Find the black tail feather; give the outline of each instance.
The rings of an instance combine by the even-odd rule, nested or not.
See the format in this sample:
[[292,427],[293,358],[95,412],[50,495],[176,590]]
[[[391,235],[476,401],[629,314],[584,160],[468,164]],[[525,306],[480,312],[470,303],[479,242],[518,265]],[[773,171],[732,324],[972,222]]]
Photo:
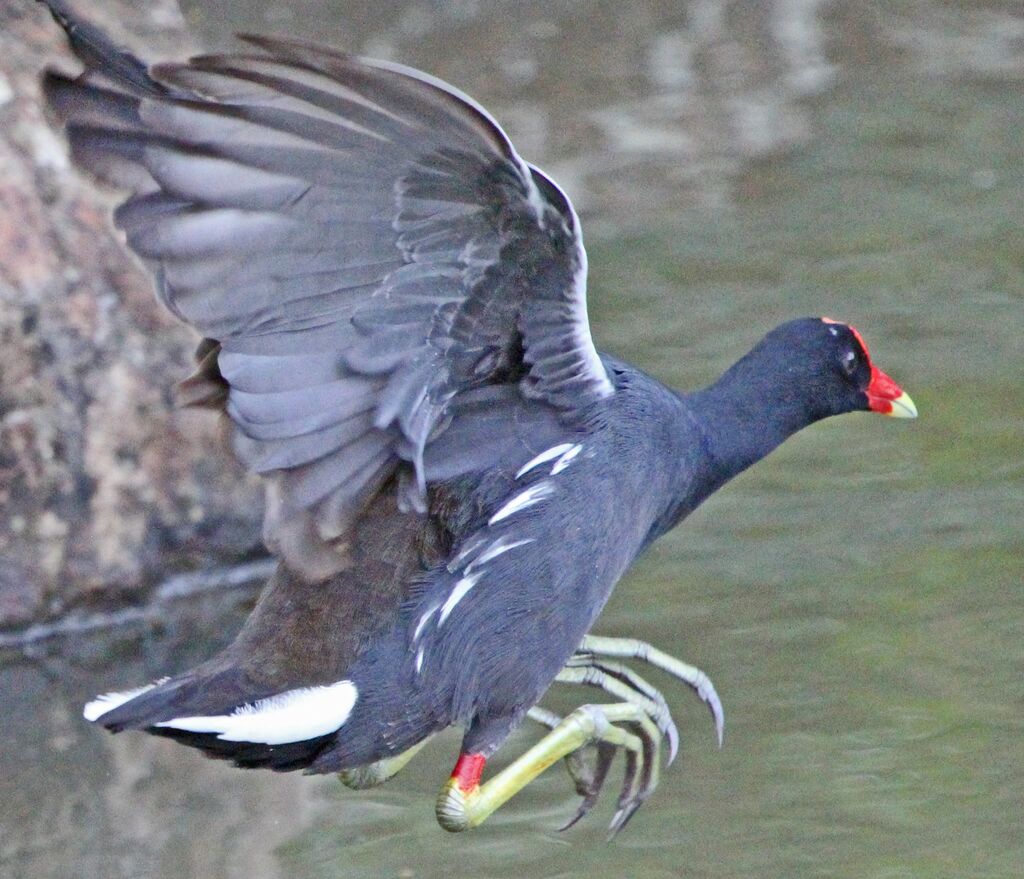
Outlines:
[[258,686],[236,666],[217,668],[207,664],[176,678],[159,682],[97,717],[94,722],[115,733],[127,730],[141,730],[201,750],[209,757],[229,761],[240,768],[268,768],[275,771],[292,771],[309,768],[320,754],[336,743],[336,732],[302,741],[270,745],[263,743],[223,740],[215,733],[201,733],[156,725],[174,718],[230,714],[242,706],[276,694],[275,690]]
[[221,740],[216,734],[198,733],[165,727],[149,727],[146,731],[154,735],[172,739],[181,744],[202,750],[209,758],[231,761],[238,768],[265,768],[280,772],[294,771],[308,768],[322,751],[329,747],[335,738],[333,734],[303,741],[276,745]]

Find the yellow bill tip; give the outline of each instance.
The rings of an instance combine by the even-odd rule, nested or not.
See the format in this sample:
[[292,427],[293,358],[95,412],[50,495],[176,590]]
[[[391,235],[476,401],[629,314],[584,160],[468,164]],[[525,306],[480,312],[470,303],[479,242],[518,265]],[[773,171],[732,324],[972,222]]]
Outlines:
[[909,394],[903,392],[900,396],[890,402],[892,407],[887,414],[892,417],[912,419],[918,417],[918,411],[916,406]]

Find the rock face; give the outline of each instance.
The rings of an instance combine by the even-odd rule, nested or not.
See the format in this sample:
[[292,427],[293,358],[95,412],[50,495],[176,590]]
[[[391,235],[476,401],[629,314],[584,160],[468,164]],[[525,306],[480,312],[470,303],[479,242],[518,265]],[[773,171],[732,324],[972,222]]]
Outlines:
[[[150,582],[202,560],[226,563],[257,549],[262,500],[257,480],[247,477],[224,448],[216,415],[172,410],[171,386],[190,372],[197,338],[158,305],[145,272],[125,253],[108,218],[120,195],[103,191],[69,165],[65,144],[40,105],[39,75],[46,63],[76,70],[59,30],[42,7],[26,2],[0,7],[0,626],[18,625],[84,602],[142,590]],[[168,0],[139,4],[123,0],[98,0],[87,5],[88,14],[146,58],[179,57],[191,50],[177,3]]]

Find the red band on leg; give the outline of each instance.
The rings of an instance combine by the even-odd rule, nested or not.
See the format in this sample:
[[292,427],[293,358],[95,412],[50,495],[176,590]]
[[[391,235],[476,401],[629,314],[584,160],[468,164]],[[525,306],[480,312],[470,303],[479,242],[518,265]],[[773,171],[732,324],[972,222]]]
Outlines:
[[453,770],[451,777],[456,780],[459,788],[463,793],[467,793],[478,786],[481,778],[486,761],[485,755],[479,754],[465,754],[460,755]]

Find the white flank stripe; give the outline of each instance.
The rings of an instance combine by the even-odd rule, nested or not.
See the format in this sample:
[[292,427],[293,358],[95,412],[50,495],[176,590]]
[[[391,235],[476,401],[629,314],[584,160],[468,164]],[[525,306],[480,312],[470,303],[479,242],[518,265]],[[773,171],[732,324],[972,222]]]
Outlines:
[[450,572],[454,573],[465,560],[470,555],[475,552],[482,546],[485,541],[484,537],[477,536],[472,538],[463,545],[458,554],[453,560],[448,563],[447,567]]
[[83,709],[83,718],[92,723],[105,714],[133,699],[167,682],[169,678],[165,677],[147,685],[132,690],[120,692],[114,692],[100,695],[85,705]]
[[286,692],[239,707],[227,715],[182,717],[158,723],[154,725],[198,733],[217,733],[219,739],[226,741],[249,742],[274,745],[303,741],[325,735],[339,729],[349,717],[358,697],[358,688],[350,681],[344,680],[333,685],[298,689]]
[[415,665],[416,673],[418,674],[421,672],[424,659],[424,648],[420,647],[416,654]]
[[432,607],[422,615],[415,628],[413,636],[413,644],[420,638],[424,628],[433,614],[437,611],[438,606]]
[[442,626],[449,615],[462,598],[472,589],[481,576],[478,572],[477,574],[469,575],[462,577],[455,585],[449,597],[442,607],[438,622],[438,628]]
[[488,524],[492,525],[516,513],[545,499],[554,493],[554,487],[547,481],[536,484],[515,496],[498,510],[489,520]]
[[466,568],[466,572],[470,573],[473,569],[479,565],[483,565],[506,552],[519,546],[531,543],[536,539],[530,538],[515,540],[511,540],[506,536],[498,539],[483,553]]
[[551,475],[557,475],[569,466],[570,464],[578,455],[582,449],[582,444],[577,444],[564,453],[558,460],[553,467],[551,471]]
[[518,479],[534,468],[555,458],[570,450],[574,446],[570,443],[563,443],[548,449],[542,452],[530,460],[517,471],[514,479]]

